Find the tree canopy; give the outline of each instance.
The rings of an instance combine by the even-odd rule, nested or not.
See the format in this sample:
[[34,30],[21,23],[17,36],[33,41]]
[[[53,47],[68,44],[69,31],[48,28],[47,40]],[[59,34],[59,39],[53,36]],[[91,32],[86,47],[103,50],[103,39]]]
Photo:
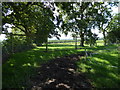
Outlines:
[[[60,37],[59,32],[60,31],[61,31],[67,35],[68,32],[75,33],[80,36],[80,45],[83,46],[84,46],[84,42],[87,40],[91,42],[88,43],[92,43],[91,39],[95,40],[97,40],[92,38],[93,36],[94,38],[98,35],[94,35],[96,34],[92,33],[92,29],[97,28],[103,33],[105,45],[106,45],[106,41],[107,27],[108,26],[112,16],[111,13],[111,7],[107,7],[110,6],[116,5],[119,3],[115,2],[114,3],[108,2],[109,3],[105,2],[71,2],[4,2],[2,8],[3,6],[3,12],[2,10],[3,18],[3,25],[5,25],[7,23],[12,25],[12,28],[17,28],[12,30],[16,30],[22,33],[26,36],[26,41],[28,44],[36,43],[37,45],[41,45],[42,43],[47,42],[47,38],[52,38],[52,36],[56,36],[58,38]],[[3,32],[5,32],[6,29],[3,28]],[[111,24],[111,28],[115,27]],[[112,23],[113,21],[110,22]],[[87,39],[84,38],[86,37]]]
[[34,40],[34,42],[38,42],[40,43],[45,42],[47,37],[52,37],[52,35],[53,35],[57,36],[58,34],[55,30],[55,25],[53,21],[54,21],[55,17],[53,14],[53,11],[55,11],[51,9],[54,9],[50,7],[50,5],[45,4],[47,3],[27,2],[14,2],[16,3],[10,2],[6,2],[4,3],[3,4],[3,25],[7,23],[8,23],[14,26],[15,28],[20,29],[21,32],[25,32],[24,33],[26,37],[26,39],[28,43],[32,43],[32,40]]
[[81,46],[84,46],[85,36],[89,35],[86,33],[91,31],[90,29],[94,28],[98,28],[99,30],[103,32],[104,40],[106,44],[106,37],[105,32],[106,34],[106,28],[103,26],[107,26],[105,25],[109,23],[107,22],[110,21],[111,15],[111,8],[108,8],[108,6],[113,5],[117,5],[117,3],[112,3],[108,2],[110,3],[98,2],[85,2],[77,3],[73,2],[69,3],[65,2],[66,3],[61,2],[56,4],[59,8],[59,13],[60,13],[59,17],[59,21],[58,22],[63,25],[61,25],[62,30],[66,35],[69,32],[74,32],[79,35],[80,35],[81,40],[80,43]]
[[108,33],[107,37],[109,42],[112,43],[116,43],[120,42],[120,33],[119,35],[120,31],[120,13],[119,13],[115,15],[110,22],[108,28],[107,26],[108,32]]

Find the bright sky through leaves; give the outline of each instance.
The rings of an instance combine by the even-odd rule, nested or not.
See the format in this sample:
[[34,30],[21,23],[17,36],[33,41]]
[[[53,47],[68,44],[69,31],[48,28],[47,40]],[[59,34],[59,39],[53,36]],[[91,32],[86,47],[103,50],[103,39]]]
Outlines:
[[[70,34],[69,32],[67,36],[61,33],[61,35],[60,39],[73,39],[71,36],[71,32]],[[92,32],[98,34],[98,37],[102,38],[103,36],[101,32],[100,34],[98,30],[93,30],[92,28]],[[114,7],[116,6],[112,7],[113,12],[111,13],[114,14],[118,13],[118,7]],[[0,41],[4,40],[5,38],[6,40],[5,36],[6,35],[0,35]],[[56,37],[52,37],[54,38],[48,39],[51,40],[57,40]],[[8,31],[10,32],[11,30],[9,27]],[[58,14],[57,12],[56,14]],[[10,13],[11,13],[11,12],[10,11]]]

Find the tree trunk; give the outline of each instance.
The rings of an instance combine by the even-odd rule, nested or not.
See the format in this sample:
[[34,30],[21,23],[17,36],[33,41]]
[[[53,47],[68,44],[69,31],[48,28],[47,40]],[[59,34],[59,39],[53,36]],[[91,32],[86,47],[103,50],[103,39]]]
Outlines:
[[26,36],[27,45],[32,45],[32,40],[30,36]]
[[75,37],[75,49],[77,49],[77,34]]
[[48,37],[46,40],[46,52],[48,52]]
[[80,41],[80,46],[84,47],[84,32],[83,34],[81,30],[80,34],[81,42]]
[[42,43],[38,42],[36,42],[37,47],[38,46],[42,46]]
[[106,40],[105,30],[103,30],[103,35],[104,41],[104,45],[105,47],[107,43]]
[[9,53],[13,54],[14,53],[13,42],[13,36],[11,32],[10,36],[11,42],[11,52]]
[[26,26],[25,28],[25,32],[24,32],[26,36],[27,45],[30,46],[31,46],[33,42],[32,43],[32,38],[33,36],[31,32],[28,31],[30,31]]
[[[80,46],[84,47],[84,36],[83,29],[82,27],[80,33],[81,43],[80,41]],[[84,17],[82,13],[81,18],[81,20],[83,20],[83,16]],[[83,11],[82,8],[81,11]]]

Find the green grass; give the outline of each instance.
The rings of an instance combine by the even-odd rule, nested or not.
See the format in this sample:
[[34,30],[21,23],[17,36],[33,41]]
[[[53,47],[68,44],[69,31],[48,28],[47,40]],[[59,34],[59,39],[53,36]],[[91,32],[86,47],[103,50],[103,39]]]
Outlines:
[[56,47],[55,44],[53,44],[49,45],[49,47],[48,52],[45,52],[45,46],[35,48],[31,50],[24,52],[14,54],[4,65],[3,63],[3,69],[2,67],[3,73],[2,71],[3,77],[3,88],[21,88],[26,86],[30,83],[27,82],[31,76],[32,76],[36,74],[36,69],[40,67],[40,64],[47,62],[49,60],[55,59],[56,57],[60,57],[71,54],[76,53],[82,51],[83,51],[83,49],[77,50],[74,49],[74,45],[70,45],[70,43],[62,46],[60,45],[62,44],[56,44]]
[[[71,39],[69,40],[48,40],[48,42],[72,42],[76,40]],[[80,39],[77,40],[80,41]]]
[[[78,71],[81,71],[85,73],[92,81],[94,86],[99,87],[117,87],[120,80],[118,74],[118,69],[115,67],[110,67],[113,66],[118,66],[118,57],[117,59],[118,53],[117,46],[115,45],[109,46],[103,47],[105,46],[101,46],[103,41],[98,41],[98,46],[94,47],[88,47],[88,45],[82,49],[79,49],[75,50],[74,43],[64,43],[50,44],[48,48],[48,52],[45,52],[45,46],[35,48],[31,50],[19,53],[14,54],[5,64],[3,64],[2,70],[3,70],[2,74],[3,76],[3,80],[2,85],[3,83],[3,88],[20,88],[25,87],[29,85],[29,81],[30,77],[35,75],[36,73],[36,69],[40,67],[41,64],[53,59],[54,59],[57,57],[61,57],[67,55],[78,53],[85,50],[83,49],[87,47],[87,51],[90,51],[96,53],[100,53],[92,56],[94,57],[88,57],[89,60],[85,61],[84,58],[77,62],[78,67]],[[87,70],[87,68],[91,68],[91,71]],[[77,47],[81,48],[80,46]],[[83,69],[80,69],[81,68]]]
[[86,73],[86,74],[88,77],[89,78],[92,80],[92,84],[96,87],[102,88],[102,87],[106,88],[104,87],[109,88],[118,88],[119,86],[120,80],[119,76],[120,78],[119,72],[118,74],[118,70],[120,70],[118,63],[119,59],[118,58],[118,46],[117,45],[113,45],[109,46],[100,46],[92,48],[87,48],[87,51],[92,51],[94,53],[98,53],[88,57],[86,61],[83,57],[83,60],[79,60],[81,61],[77,62],[78,68],[79,66],[78,71],[82,71],[82,72]]

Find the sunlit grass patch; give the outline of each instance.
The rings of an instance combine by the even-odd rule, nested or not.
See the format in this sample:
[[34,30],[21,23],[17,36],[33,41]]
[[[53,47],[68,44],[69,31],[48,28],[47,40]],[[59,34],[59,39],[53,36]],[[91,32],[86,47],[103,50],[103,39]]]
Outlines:
[[103,42],[104,44],[103,40],[98,40],[96,41],[98,46],[103,46]]
[[[58,57],[62,57],[67,55],[79,53],[79,54],[84,51],[86,47],[87,51],[87,52],[94,53],[92,56],[87,57],[87,61],[85,57],[82,57],[77,63],[79,72],[83,72],[93,81],[93,85],[99,87],[117,87],[117,82],[119,82],[120,81],[118,73],[118,60],[119,62],[118,55],[118,50],[116,49],[117,47],[116,45],[106,46],[99,45],[99,46],[90,47],[87,45],[85,45],[85,47],[82,47],[78,45],[78,48],[80,48],[76,50],[74,45],[76,44],[74,43],[57,43],[53,44],[49,44],[48,47],[48,52],[45,52],[45,45],[23,52],[14,54],[4,65],[3,63],[3,87],[10,88],[8,87],[15,88],[20,88],[26,86],[30,84],[26,81],[30,79],[30,77],[35,75],[36,73],[36,69],[41,66],[42,63],[45,63],[50,60],[54,59]],[[107,82],[107,86],[106,84]]]
[[52,46],[50,47],[49,45],[48,50],[48,52],[45,52],[45,46],[38,47],[27,51],[14,54],[4,65],[3,63],[3,88],[19,88],[24,87],[30,84],[28,82],[27,80],[29,80],[31,76],[35,75],[36,73],[36,68],[40,67],[41,64],[47,62],[49,60],[56,59],[54,58],[61,57],[67,55],[78,53],[82,51],[84,51],[84,49],[81,49],[75,50],[73,45],[65,46],[67,44],[60,45],[62,46],[56,44],[56,46]]
[[100,46],[100,47],[98,46],[94,48],[87,48],[87,51],[91,51],[92,53],[96,53],[91,55],[93,56],[88,56],[86,61],[83,57],[83,60],[78,62],[77,63],[77,64],[79,68],[78,70],[82,72],[86,73],[87,76],[91,79],[94,86],[97,87],[103,88],[104,87],[108,88],[112,88],[116,87],[115,88],[119,87],[118,81],[119,83],[120,81],[119,75],[120,76],[118,73],[118,66],[119,68],[118,61],[119,61],[118,57],[118,53],[119,51],[117,49],[117,45],[113,45],[109,46]]
[[[101,63],[102,64],[110,64],[110,62],[96,57],[93,57],[93,59],[97,62]],[[102,58],[102,57],[101,56],[101,58]]]

